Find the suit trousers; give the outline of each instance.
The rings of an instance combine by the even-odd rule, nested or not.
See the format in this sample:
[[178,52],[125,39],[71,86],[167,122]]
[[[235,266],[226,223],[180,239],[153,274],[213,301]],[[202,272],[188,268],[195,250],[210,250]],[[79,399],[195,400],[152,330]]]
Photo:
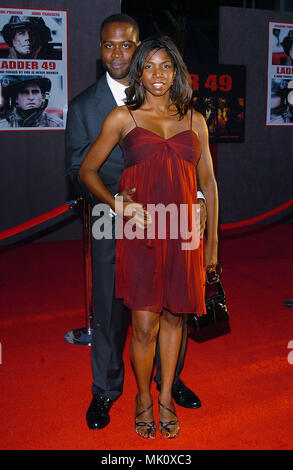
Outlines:
[[[93,394],[99,394],[114,401],[121,395],[123,389],[124,373],[124,367],[122,355],[129,323],[129,311],[124,307],[122,299],[116,299],[115,294],[115,259],[116,243],[113,223],[111,239],[104,238],[98,239],[92,236],[93,285],[93,298],[94,310],[92,330],[92,337],[91,358],[93,378],[92,391]],[[97,217],[92,217],[92,234],[94,233],[93,226],[98,219]]]

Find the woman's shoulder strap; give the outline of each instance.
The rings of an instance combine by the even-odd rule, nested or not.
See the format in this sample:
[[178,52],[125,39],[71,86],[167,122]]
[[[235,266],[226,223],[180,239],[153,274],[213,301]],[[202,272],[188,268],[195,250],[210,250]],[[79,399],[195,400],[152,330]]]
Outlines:
[[128,106],[127,108],[137,128],[137,124],[135,119],[130,109],[129,108]]

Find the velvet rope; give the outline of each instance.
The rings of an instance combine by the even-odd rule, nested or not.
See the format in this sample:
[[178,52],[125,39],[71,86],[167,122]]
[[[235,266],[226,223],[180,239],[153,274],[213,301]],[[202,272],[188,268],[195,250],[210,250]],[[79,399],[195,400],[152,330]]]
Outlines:
[[224,224],[220,224],[220,230],[227,230],[252,225],[258,222],[266,219],[272,216],[285,210],[291,206],[293,205],[293,198],[291,198],[285,203],[278,207],[256,217],[248,219],[233,223]]
[[61,214],[67,211],[77,204],[78,200],[72,201],[67,202],[56,208],[48,212],[29,220],[29,221],[25,222],[14,227],[0,232],[0,240],[7,238],[40,224]]
[[[40,224],[61,214],[67,211],[77,204],[79,200],[73,200],[65,203],[55,209],[41,215],[26,222],[4,231],[0,232],[0,240],[2,240],[33,227]],[[251,225],[270,217],[285,210],[293,205],[293,197],[290,200],[278,207],[256,217],[233,223],[223,224],[219,226],[220,230],[227,230]]]

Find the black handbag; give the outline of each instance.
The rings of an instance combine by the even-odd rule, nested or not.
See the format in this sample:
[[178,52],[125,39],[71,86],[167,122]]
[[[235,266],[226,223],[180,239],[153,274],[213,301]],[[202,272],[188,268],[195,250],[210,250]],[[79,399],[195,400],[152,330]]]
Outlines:
[[214,271],[207,273],[206,284],[206,295],[205,299],[206,307],[206,314],[200,316],[193,314],[188,315],[188,322],[198,333],[203,328],[209,327],[213,326],[214,331],[217,323],[224,322],[228,322],[229,318],[229,314],[227,309],[225,292],[221,281],[220,276],[222,270],[220,266]]

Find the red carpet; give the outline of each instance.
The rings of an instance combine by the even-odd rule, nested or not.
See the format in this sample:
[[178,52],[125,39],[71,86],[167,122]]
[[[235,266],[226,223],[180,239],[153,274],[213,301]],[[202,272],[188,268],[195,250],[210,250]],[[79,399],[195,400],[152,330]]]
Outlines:
[[[2,249],[1,258],[1,385],[1,420],[0,435],[1,449],[38,450],[127,449],[221,449],[225,450],[292,449],[293,398],[292,393],[293,365],[288,362],[288,344],[293,338],[293,311],[283,305],[283,301],[293,296],[292,271],[292,254],[293,224],[266,227],[233,239],[226,234],[220,245],[220,256],[223,267],[223,279],[231,318],[230,323],[231,333],[200,344],[190,338],[182,378],[201,398],[203,407],[195,411],[176,407],[182,430],[176,440],[166,441],[159,433],[155,441],[145,441],[136,436],[133,427],[134,398],[136,391],[134,376],[129,363],[129,335],[124,353],[126,372],[124,393],[111,410],[111,423],[102,431],[89,431],[85,421],[85,414],[90,401],[91,373],[89,347],[72,345],[64,341],[63,336],[68,330],[84,326],[83,289],[83,254],[81,242],[38,243]],[[156,419],[158,418],[157,393],[153,386]]]

